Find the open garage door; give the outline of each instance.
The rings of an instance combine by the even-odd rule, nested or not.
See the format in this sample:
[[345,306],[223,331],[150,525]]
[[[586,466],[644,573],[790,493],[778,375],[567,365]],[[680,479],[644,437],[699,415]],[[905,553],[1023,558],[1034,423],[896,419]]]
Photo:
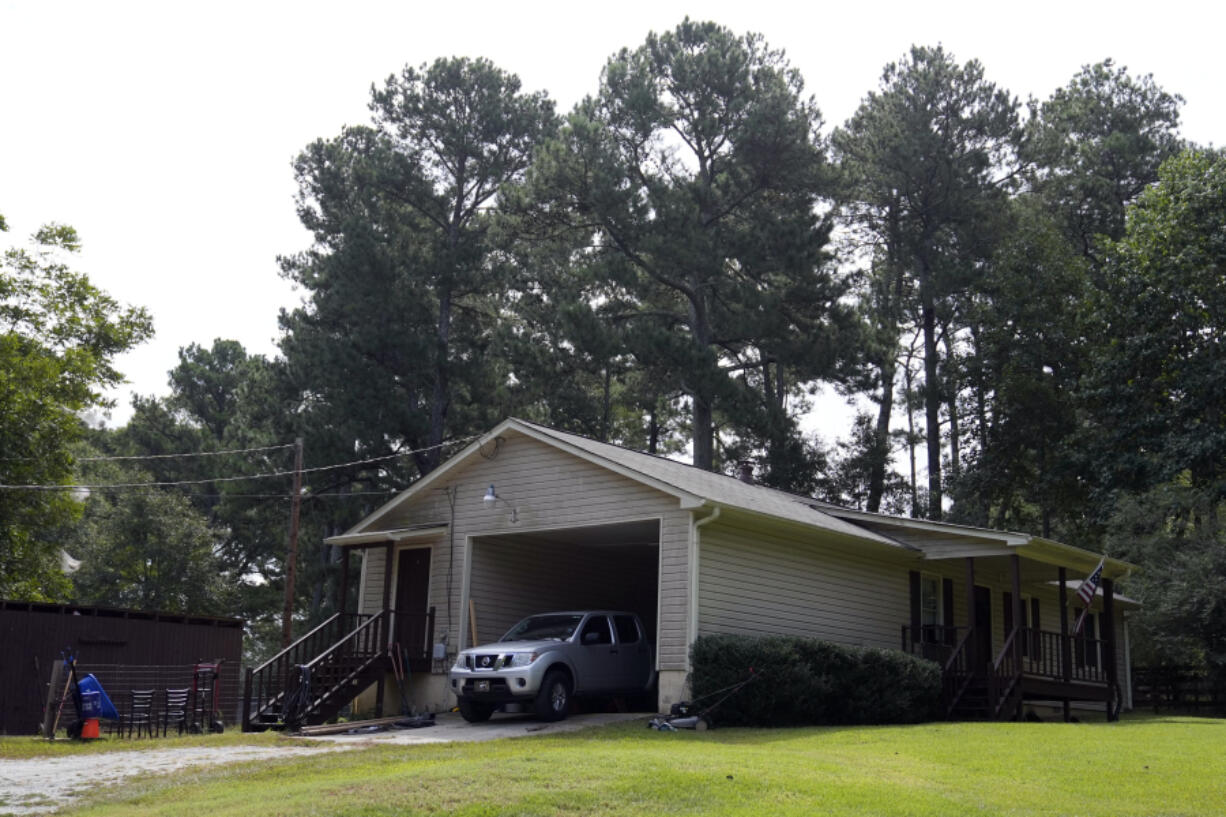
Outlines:
[[632,522],[474,538],[468,593],[475,615],[478,644],[496,640],[521,618],[536,613],[563,610],[614,609],[638,613],[654,645],[658,620],[659,520]]

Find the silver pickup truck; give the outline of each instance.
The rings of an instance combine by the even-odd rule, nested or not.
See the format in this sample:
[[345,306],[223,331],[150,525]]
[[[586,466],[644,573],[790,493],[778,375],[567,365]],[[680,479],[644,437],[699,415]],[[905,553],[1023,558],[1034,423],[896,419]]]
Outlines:
[[567,611],[533,615],[517,623],[499,641],[461,651],[450,673],[450,687],[457,697],[461,715],[469,722],[487,721],[496,708],[507,703],[528,704],[542,720],[559,720],[567,716],[572,696],[640,695],[650,690],[655,680],[654,655],[640,618],[632,613],[617,611]]

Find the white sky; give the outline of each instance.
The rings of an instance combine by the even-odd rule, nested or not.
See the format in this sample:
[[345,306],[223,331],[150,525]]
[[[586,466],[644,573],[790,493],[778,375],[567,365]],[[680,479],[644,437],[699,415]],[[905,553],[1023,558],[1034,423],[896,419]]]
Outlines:
[[[989,78],[1021,97],[1044,98],[1085,64],[1108,57],[1184,96],[1183,133],[1192,141],[1221,144],[1226,131],[1220,48],[1226,13],[1221,3],[1037,2],[1022,4],[911,2],[904,3],[648,2],[603,3],[213,2],[209,4],[0,0],[0,100],[6,122],[0,135],[0,206],[15,242],[51,219],[77,227],[85,248],[73,265],[120,301],[147,306],[155,318],[157,338],[119,359],[131,385],[119,392],[114,422],[127,421],[129,393],[162,394],[181,345],[237,338],[253,353],[275,354],[278,309],[295,305],[299,296],[279,277],[275,257],[305,248],[309,241],[294,212],[291,160],[307,143],[368,119],[368,88],[404,66],[453,55],[484,57],[521,77],[526,90],[546,89],[564,112],[596,87],[603,62],[618,48],[639,46],[649,31],[670,29],[686,15],[762,33],[801,70],[830,127],[845,122],[866,92],[876,87],[882,67],[914,44],[943,44],[960,60],[981,59]],[[824,400],[811,423],[831,438],[847,429],[849,413],[837,398]]]

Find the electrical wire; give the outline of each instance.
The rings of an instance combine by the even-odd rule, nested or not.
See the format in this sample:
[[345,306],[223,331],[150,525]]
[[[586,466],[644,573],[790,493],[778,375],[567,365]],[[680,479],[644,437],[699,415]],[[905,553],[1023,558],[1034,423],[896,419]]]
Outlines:
[[[19,485],[0,484],[0,490],[67,491],[90,490],[105,490],[138,488],[171,487],[240,481],[290,476],[297,472],[290,470],[251,475],[219,477],[191,480],[85,485],[80,484],[58,485],[35,484]],[[480,435],[473,435],[469,437],[387,455],[336,464],[301,469],[303,474],[335,470],[386,461],[440,448],[447,445],[467,443]]]
[[295,447],[295,443],[289,443],[270,446],[216,451],[164,454],[84,457],[75,459],[78,462],[122,461],[204,457],[251,453],[286,449]]
[[[237,454],[253,453],[294,448],[294,443],[269,446],[215,451],[192,452],[163,454],[100,456],[75,458],[75,462],[134,461],[219,456]],[[23,462],[38,461],[33,457],[19,457],[15,458],[0,458],[4,462]]]

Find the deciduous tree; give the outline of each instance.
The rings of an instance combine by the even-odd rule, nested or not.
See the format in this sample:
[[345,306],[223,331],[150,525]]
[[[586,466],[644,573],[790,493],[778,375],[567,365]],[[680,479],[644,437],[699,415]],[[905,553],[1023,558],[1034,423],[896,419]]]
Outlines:
[[[78,413],[90,408],[107,406],[103,390],[123,381],[113,363],[116,356],[152,335],[152,320],[143,309],[124,306],[91,284],[86,276],[69,268],[66,258],[80,248],[78,236],[71,227],[51,224],[36,232],[30,248],[7,249],[0,261],[0,484],[8,486],[68,484],[72,476],[71,445],[84,431]],[[0,597],[37,599],[61,596],[67,589],[60,570],[60,548],[47,534],[80,511],[75,500],[65,491],[6,487],[0,491]]]

